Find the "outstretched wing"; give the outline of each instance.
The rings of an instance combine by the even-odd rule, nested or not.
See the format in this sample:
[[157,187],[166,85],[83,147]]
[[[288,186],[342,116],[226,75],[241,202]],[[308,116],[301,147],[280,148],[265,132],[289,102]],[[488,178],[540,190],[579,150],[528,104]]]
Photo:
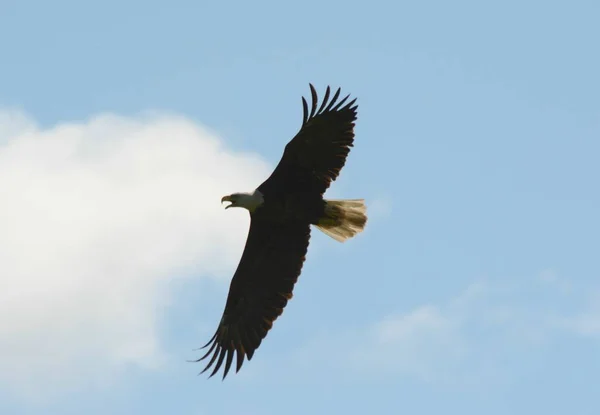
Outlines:
[[307,100],[302,97],[303,107],[303,120],[301,128],[294,138],[286,145],[282,158],[271,175],[258,189],[264,194],[290,189],[302,192],[317,192],[322,195],[338,176],[346,161],[354,140],[354,123],[357,117],[357,105],[354,105],[356,99],[346,103],[350,95],[338,101],[341,90],[338,88],[333,97],[329,101],[331,89],[327,87],[323,101],[317,110],[318,100],[316,89],[309,83],[312,97],[312,104],[309,114]]
[[310,238],[310,228],[307,222],[277,222],[261,215],[260,210],[252,214],[249,233],[239,265],[232,279],[224,312],[215,334],[203,348],[210,346],[209,350],[197,362],[211,356],[210,360],[202,373],[214,365],[214,369],[209,377],[213,377],[225,361],[223,380],[230,370],[234,357],[236,357],[236,373],[241,369],[245,357],[250,360],[275,321],[282,313],[284,308],[292,297],[292,292],[303,265]]

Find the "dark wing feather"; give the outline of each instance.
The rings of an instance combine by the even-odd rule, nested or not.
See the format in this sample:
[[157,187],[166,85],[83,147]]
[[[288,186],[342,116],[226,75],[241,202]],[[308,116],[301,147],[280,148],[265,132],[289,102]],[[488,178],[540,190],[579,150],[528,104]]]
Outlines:
[[257,188],[264,194],[275,193],[287,190],[303,192],[317,192],[322,195],[338,176],[345,163],[354,141],[354,123],[357,117],[357,110],[356,99],[347,102],[349,95],[338,101],[341,91],[339,87],[330,101],[329,99],[331,90],[327,87],[323,101],[317,110],[318,98],[315,88],[310,84],[311,96],[312,100],[310,110],[306,99],[302,97],[303,109],[303,120],[301,128],[294,138],[286,146],[282,158],[269,178]]
[[310,237],[310,225],[304,222],[279,222],[270,220],[259,209],[251,217],[251,224],[244,251],[237,269],[232,279],[224,312],[218,328],[211,339],[203,348],[210,346],[206,354],[196,362],[212,356],[202,373],[214,365],[210,378],[215,375],[224,362],[223,380],[228,373],[235,358],[236,373],[241,369],[245,357],[250,360],[275,321],[282,313],[292,295],[293,289],[304,263]]

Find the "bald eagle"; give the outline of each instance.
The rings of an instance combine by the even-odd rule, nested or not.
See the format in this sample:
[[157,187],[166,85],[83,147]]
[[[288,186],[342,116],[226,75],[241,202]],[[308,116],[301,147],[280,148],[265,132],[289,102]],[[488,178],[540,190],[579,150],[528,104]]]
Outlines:
[[289,301],[305,260],[312,225],[339,242],[343,242],[362,231],[367,223],[366,207],[363,199],[341,200],[324,199],[324,193],[338,176],[346,161],[354,140],[354,123],[357,117],[356,99],[346,103],[349,95],[339,101],[340,91],[339,87],[330,101],[330,86],[327,87],[323,101],[317,111],[318,99],[315,88],[309,83],[312,99],[310,114],[306,99],[302,96],[303,118],[300,130],[286,146],[282,157],[270,177],[252,192],[231,194],[222,198],[221,203],[230,202],[225,208],[239,207],[247,209],[250,215],[250,225],[245,247],[236,271],[231,281],[224,311],[215,334],[202,349],[210,346],[206,354],[194,362],[212,357],[201,374],[215,364],[209,378],[215,375],[224,362],[223,380],[227,375],[235,357],[237,374],[246,357],[249,361]]

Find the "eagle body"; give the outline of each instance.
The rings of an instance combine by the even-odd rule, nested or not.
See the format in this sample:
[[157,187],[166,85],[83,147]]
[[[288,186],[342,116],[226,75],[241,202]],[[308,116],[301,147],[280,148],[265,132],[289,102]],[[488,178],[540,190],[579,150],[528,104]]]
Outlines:
[[367,222],[366,207],[363,199],[329,200],[324,197],[325,191],[338,176],[345,163],[354,139],[354,125],[357,107],[354,100],[347,102],[349,95],[338,101],[340,88],[329,101],[331,91],[328,87],[319,109],[316,90],[310,85],[312,100],[310,114],[306,100],[302,98],[304,114],[301,129],[286,146],[282,158],[270,176],[251,193],[236,193],[223,197],[221,201],[230,203],[226,208],[239,207],[247,209],[250,215],[250,227],[242,256],[232,279],[222,318],[214,335],[204,347],[211,347],[198,361],[211,357],[203,372],[214,366],[211,377],[224,365],[223,380],[227,375],[235,358],[236,372],[240,370],[245,359],[250,360],[289,301],[305,260],[311,234],[312,225],[339,242],[344,242],[363,230]]

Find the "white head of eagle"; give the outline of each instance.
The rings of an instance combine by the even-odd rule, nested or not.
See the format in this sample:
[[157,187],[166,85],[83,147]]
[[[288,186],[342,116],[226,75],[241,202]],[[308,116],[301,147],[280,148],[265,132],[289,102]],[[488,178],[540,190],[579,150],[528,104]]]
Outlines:
[[223,197],[220,203],[227,202],[231,203],[224,208],[227,209],[233,207],[241,207],[246,209],[250,212],[254,212],[258,207],[264,203],[264,198],[261,192],[257,190],[251,193],[247,192],[234,193]]

